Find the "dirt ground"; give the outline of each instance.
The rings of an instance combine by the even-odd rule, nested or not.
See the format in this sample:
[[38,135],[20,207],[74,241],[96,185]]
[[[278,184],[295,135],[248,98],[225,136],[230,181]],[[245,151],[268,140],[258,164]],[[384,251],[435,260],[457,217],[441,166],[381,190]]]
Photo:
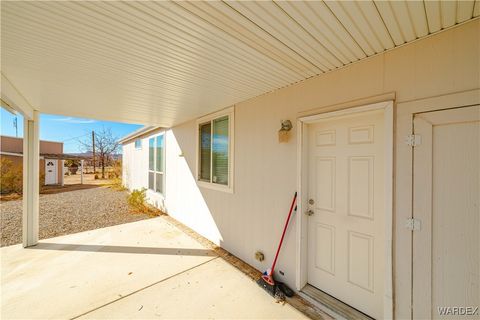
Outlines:
[[[39,223],[39,238],[43,239],[116,225],[150,218],[156,216],[152,214],[136,213],[127,203],[128,191],[117,191],[109,187],[98,185],[91,185],[87,188],[68,192],[63,191],[50,194],[41,194],[39,200],[40,204]],[[22,243],[22,200],[17,200],[0,202],[0,218],[1,246],[7,246]]]
[[[102,186],[108,186],[115,182],[110,179],[94,179],[94,174],[84,174],[83,180],[83,184],[81,184],[81,177],[80,173],[75,175],[66,175],[64,178],[64,186],[58,185],[50,185],[41,187],[40,194],[53,194],[65,192],[95,188]],[[10,201],[17,200],[21,200],[22,196],[18,194],[14,193],[15,194],[0,195],[0,202]]]
[[[112,182],[112,180],[106,179],[96,179],[94,178],[94,174],[90,173],[83,175],[84,184],[93,185],[102,185],[107,184]],[[67,185],[71,185],[80,184],[81,182],[81,175],[78,173],[74,175],[65,175],[64,180],[64,184]],[[100,177],[101,175],[100,173],[96,174]]]

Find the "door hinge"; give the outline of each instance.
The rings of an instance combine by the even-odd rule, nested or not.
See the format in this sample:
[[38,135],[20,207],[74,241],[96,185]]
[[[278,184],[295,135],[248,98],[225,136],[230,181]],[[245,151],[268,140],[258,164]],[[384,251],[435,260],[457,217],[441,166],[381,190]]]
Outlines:
[[409,230],[413,231],[417,231],[421,230],[421,220],[413,218],[410,218],[406,220],[405,227]]
[[405,142],[408,145],[413,147],[417,146],[421,144],[421,136],[419,135],[411,134],[406,137]]

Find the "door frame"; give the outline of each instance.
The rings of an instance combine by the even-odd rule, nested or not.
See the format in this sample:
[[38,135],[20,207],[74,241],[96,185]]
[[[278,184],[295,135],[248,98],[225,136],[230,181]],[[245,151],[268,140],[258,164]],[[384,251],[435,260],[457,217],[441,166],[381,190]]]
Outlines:
[[307,283],[308,253],[308,219],[303,213],[305,208],[307,208],[308,184],[307,180],[308,168],[308,125],[313,124],[325,119],[377,110],[384,110],[385,144],[385,206],[386,210],[385,225],[385,240],[386,244],[385,248],[384,303],[384,318],[390,319],[393,318],[393,183],[394,119],[394,104],[391,100],[365,105],[334,111],[320,113],[297,118],[297,171],[298,209],[296,217],[296,289],[301,290]]
[[49,183],[48,185],[54,185],[58,184],[58,168],[59,162],[58,164],[58,159],[44,159],[45,169],[45,171],[44,184],[47,185],[47,169],[48,169],[47,166],[48,161],[55,161],[55,176],[54,183]]

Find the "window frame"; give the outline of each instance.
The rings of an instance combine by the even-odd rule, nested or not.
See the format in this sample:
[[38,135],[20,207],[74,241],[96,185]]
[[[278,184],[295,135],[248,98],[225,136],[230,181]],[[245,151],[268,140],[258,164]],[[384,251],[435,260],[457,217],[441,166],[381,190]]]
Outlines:
[[[196,173],[195,178],[198,186],[223,192],[234,193],[234,122],[234,107],[230,107],[219,111],[200,118],[196,120]],[[211,155],[210,160],[210,181],[200,180],[200,157],[201,153],[200,146],[200,127],[209,122],[211,123],[211,128],[212,142],[213,144],[213,137],[214,127],[213,123],[216,119],[228,116],[228,184],[226,185],[219,184],[212,182],[213,167],[213,159]],[[210,151],[212,154],[213,150],[211,147]]]
[[[165,130],[156,134],[147,137],[148,145],[148,149],[147,156],[148,160],[147,171],[147,190],[154,193],[165,197],[166,177],[166,137]],[[157,139],[159,136],[163,136],[163,171],[156,171],[157,165]],[[150,169],[150,140],[154,138],[154,144],[153,165],[153,170]],[[162,174],[162,182],[163,190],[162,192],[156,191],[157,179],[157,174]],[[154,177],[153,182],[153,189],[150,188],[149,176],[152,172]]]
[[[141,150],[143,147],[143,139],[139,138],[138,138],[134,140],[134,146],[135,150]],[[137,147],[137,143],[138,141],[140,145],[138,146]]]

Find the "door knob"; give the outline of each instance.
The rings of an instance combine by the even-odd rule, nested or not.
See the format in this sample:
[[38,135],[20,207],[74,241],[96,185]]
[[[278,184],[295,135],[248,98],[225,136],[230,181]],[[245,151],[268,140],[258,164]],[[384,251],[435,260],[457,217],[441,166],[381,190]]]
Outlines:
[[309,199],[308,201],[309,205],[312,205],[316,202],[312,199]]
[[311,210],[306,211],[305,214],[309,216],[312,216],[314,213],[314,211],[310,209]]

